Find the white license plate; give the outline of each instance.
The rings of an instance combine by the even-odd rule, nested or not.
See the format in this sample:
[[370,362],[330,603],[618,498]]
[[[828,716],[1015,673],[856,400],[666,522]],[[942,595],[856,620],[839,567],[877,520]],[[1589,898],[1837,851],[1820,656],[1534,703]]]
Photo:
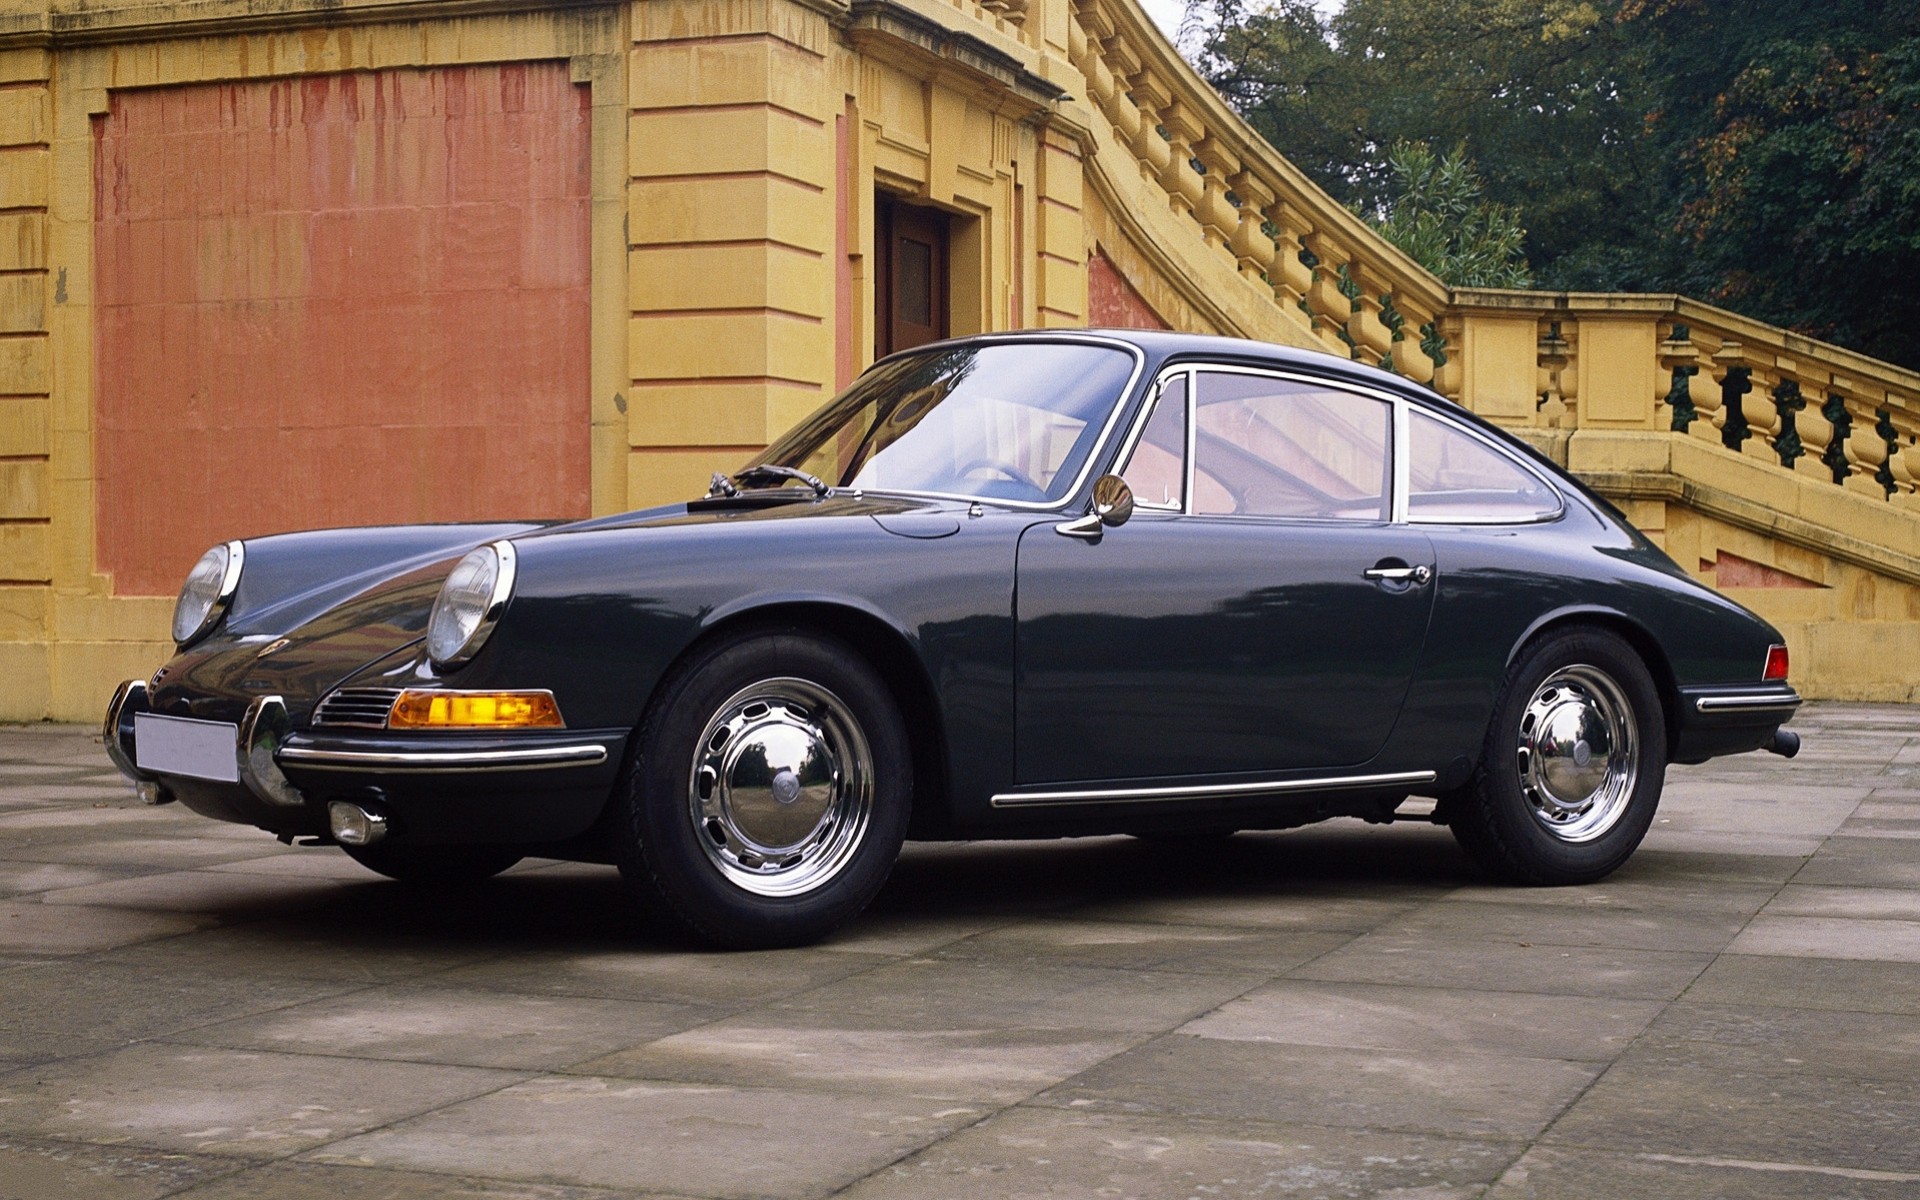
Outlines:
[[137,766],[145,771],[227,782],[238,782],[237,743],[237,726],[231,723],[142,714],[136,714],[134,735]]

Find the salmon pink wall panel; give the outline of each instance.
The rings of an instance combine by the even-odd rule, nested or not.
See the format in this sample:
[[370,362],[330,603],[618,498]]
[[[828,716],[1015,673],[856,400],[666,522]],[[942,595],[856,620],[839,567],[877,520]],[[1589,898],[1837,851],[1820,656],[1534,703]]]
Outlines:
[[1089,324],[1094,327],[1166,330],[1171,328],[1147,303],[1104,254],[1096,250],[1088,259],[1088,282]]
[[334,525],[580,515],[589,512],[589,117],[587,89],[571,83],[565,62],[441,68],[118,92],[95,130],[97,559],[121,594],[171,594],[206,545],[230,538]]

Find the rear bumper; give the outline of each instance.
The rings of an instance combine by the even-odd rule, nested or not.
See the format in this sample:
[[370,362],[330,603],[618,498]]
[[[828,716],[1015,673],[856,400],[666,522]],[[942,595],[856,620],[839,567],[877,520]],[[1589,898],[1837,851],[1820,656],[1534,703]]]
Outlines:
[[528,731],[508,735],[390,733],[382,730],[329,731],[289,729],[286,705],[276,696],[255,698],[237,724],[235,748],[238,783],[178,776],[140,768],[137,738],[138,716],[149,711],[146,686],[138,680],[122,684],[111,701],[103,730],[108,755],[152,803],[178,799],[187,808],[210,818],[253,825],[283,836],[326,836],[326,804],[333,799],[376,799],[393,814],[393,838],[413,843],[550,843],[580,836],[598,819],[621,768],[629,732],[624,729]]
[[1677,689],[1676,735],[1669,757],[1679,763],[1700,763],[1712,757],[1766,748],[1778,728],[1792,717],[1803,702],[1796,690],[1784,683],[1755,684],[1684,687]]

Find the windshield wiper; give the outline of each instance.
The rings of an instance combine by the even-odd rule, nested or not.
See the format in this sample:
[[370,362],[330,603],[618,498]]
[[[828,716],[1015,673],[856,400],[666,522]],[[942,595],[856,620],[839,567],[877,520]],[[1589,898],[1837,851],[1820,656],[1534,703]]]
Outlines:
[[755,479],[774,479],[799,481],[810,487],[817,497],[826,498],[833,490],[825,481],[812,474],[796,468],[773,464],[759,464],[739,470],[732,478],[733,482],[744,484]]

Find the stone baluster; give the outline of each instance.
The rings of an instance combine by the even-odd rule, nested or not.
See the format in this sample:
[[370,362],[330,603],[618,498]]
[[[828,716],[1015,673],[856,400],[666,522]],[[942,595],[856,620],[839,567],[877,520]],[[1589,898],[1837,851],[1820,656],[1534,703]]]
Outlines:
[[1433,385],[1440,394],[1457,402],[1464,403],[1464,364],[1458,352],[1449,352],[1449,346],[1456,351],[1461,344],[1464,332],[1465,318],[1455,310],[1437,316],[1431,326],[1434,346],[1427,351],[1438,365]]
[[1826,464],[1829,453],[1832,428],[1824,412],[1824,399],[1828,393],[1827,385],[1815,382],[1811,374],[1799,380],[1801,406],[1792,413],[1792,430],[1802,452],[1791,462],[1795,473],[1823,479],[1829,478],[1830,471]]
[[1848,406],[1852,425],[1844,447],[1851,469],[1843,482],[1845,486],[1864,495],[1883,499],[1887,493],[1880,477],[1886,466],[1888,443],[1879,428],[1879,413],[1885,392],[1877,388],[1871,390],[1862,388],[1851,397],[1858,404]]
[[1307,302],[1314,331],[1329,351],[1352,357],[1353,347],[1346,326],[1353,309],[1352,301],[1343,288],[1341,266],[1348,261],[1348,254],[1324,235],[1315,231],[1302,239],[1313,260],[1312,279],[1307,292]]
[[1762,363],[1748,361],[1748,389],[1739,397],[1748,436],[1738,448],[1742,454],[1777,465],[1778,461],[1772,444],[1780,426],[1779,416],[1772,399],[1774,389],[1780,378],[1771,367]]
[[1203,180],[1194,167],[1195,148],[1206,132],[1191,109],[1176,97],[1162,113],[1162,121],[1167,131],[1168,159],[1160,168],[1159,182],[1167,193],[1174,213],[1200,221],[1199,211],[1204,201]]
[[1693,380],[1700,370],[1698,363],[1699,351],[1692,341],[1689,326],[1676,322],[1670,328],[1666,337],[1659,345],[1657,353],[1660,369],[1667,373],[1669,380],[1668,391],[1655,404],[1665,403],[1669,409],[1668,428],[1687,433],[1700,416],[1693,395]]
[[1819,460],[1835,484],[1844,484],[1854,469],[1847,452],[1847,445],[1851,438],[1853,419],[1848,400],[1857,390],[1855,382],[1836,375],[1829,384],[1819,413],[1828,426],[1825,448]]
[[1452,399],[1458,397],[1463,383],[1463,368],[1457,356],[1449,352],[1449,346],[1459,346],[1461,319],[1439,311],[1417,329],[1420,351],[1435,368],[1429,386]]
[[1274,239],[1275,255],[1269,271],[1269,278],[1275,290],[1276,299],[1284,305],[1302,312],[1311,324],[1313,315],[1307,297],[1313,282],[1313,271],[1302,258],[1305,247],[1303,236],[1311,226],[1303,216],[1290,202],[1277,199],[1268,210],[1268,218],[1275,231]]
[[1572,410],[1563,392],[1566,369],[1572,362],[1572,344],[1563,333],[1563,321],[1545,319],[1541,324],[1541,334],[1537,343],[1537,367],[1536,394],[1541,398],[1536,406],[1538,423],[1550,428],[1572,428],[1575,423],[1572,418]]
[[1920,444],[1910,443],[1902,448],[1892,463],[1892,470],[1900,489],[1890,498],[1894,503],[1920,511]]
[[1898,481],[1893,472],[1894,461],[1900,453],[1900,446],[1898,432],[1891,418],[1891,407],[1877,410],[1876,415],[1878,419],[1873,430],[1883,440],[1884,454],[1879,468],[1875,474],[1875,481],[1881,485],[1889,497],[1898,490]]
[[1206,169],[1201,177],[1202,193],[1196,214],[1201,223],[1203,236],[1209,247],[1237,259],[1231,245],[1239,225],[1239,212],[1229,195],[1229,180],[1239,172],[1240,163],[1209,133],[1196,148],[1196,158]]
[[1393,334],[1385,319],[1386,291],[1371,269],[1357,259],[1349,260],[1350,310],[1346,324],[1346,330],[1354,346],[1356,358],[1378,366],[1385,361],[1393,349]]
[[1275,265],[1280,252],[1276,239],[1267,232],[1268,213],[1275,200],[1274,192],[1244,167],[1230,179],[1233,192],[1241,202],[1230,245],[1239,272],[1246,278],[1267,283],[1275,288],[1276,299],[1285,304],[1280,295]]
[[1780,464],[1791,469],[1807,452],[1797,427],[1797,415],[1807,407],[1799,380],[1794,376],[1799,364],[1782,359],[1775,364],[1780,378],[1766,393],[1774,408],[1771,447]]
[[1719,397],[1713,419],[1723,446],[1739,451],[1750,436],[1743,399],[1752,389],[1751,367],[1744,362],[1744,348],[1736,341],[1724,341],[1713,356],[1719,387]]
[[[1410,306],[1402,309],[1398,297],[1394,297],[1393,312],[1397,312],[1398,320],[1388,323],[1393,332],[1392,355],[1392,366],[1398,373],[1413,381],[1431,385],[1439,366],[1428,352],[1422,330],[1431,327],[1433,313]],[[1389,314],[1383,311],[1383,320]]]
[[1131,95],[1141,114],[1140,124],[1131,144],[1146,182],[1163,187],[1162,179],[1175,162],[1174,152],[1168,140],[1161,132],[1161,124],[1172,103],[1171,96],[1161,81],[1150,73],[1144,71],[1129,77]]
[[1024,32],[1029,8],[1029,0],[998,0],[1001,7],[1001,12],[1007,24]]
[[1888,467],[1895,489],[1890,498],[1897,500],[1914,494],[1920,483],[1920,422],[1913,417],[1920,408],[1914,395],[1889,392],[1889,421],[1896,431],[1889,449]]

